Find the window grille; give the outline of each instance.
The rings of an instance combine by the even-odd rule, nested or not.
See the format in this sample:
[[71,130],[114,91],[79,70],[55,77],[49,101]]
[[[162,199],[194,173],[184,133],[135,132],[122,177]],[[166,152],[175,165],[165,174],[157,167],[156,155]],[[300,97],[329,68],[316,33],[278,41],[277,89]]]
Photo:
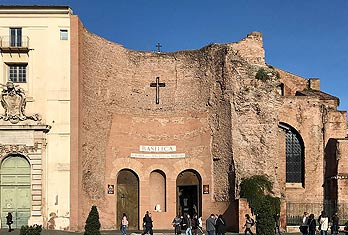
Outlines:
[[303,183],[304,173],[304,167],[303,146],[300,135],[293,129],[291,128],[287,130],[286,131],[286,182],[289,183]]

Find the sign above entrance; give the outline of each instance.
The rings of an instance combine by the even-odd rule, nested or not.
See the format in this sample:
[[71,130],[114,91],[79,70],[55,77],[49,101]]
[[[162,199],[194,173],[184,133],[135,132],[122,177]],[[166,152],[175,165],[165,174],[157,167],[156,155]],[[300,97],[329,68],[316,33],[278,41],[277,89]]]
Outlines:
[[176,146],[148,146],[140,145],[139,147],[139,151],[146,152],[176,152]]
[[130,157],[135,158],[185,158],[185,153],[169,154],[145,154],[131,153]]

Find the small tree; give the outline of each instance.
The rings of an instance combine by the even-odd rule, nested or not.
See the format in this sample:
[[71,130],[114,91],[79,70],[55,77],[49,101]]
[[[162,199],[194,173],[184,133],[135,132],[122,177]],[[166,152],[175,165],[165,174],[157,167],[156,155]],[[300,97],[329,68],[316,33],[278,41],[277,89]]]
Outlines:
[[40,235],[42,230],[42,226],[40,225],[35,224],[31,226],[26,225],[26,226],[23,225],[20,230],[20,235]]
[[243,179],[240,185],[241,189],[240,196],[247,199],[250,207],[253,214],[256,214],[257,225],[256,232],[259,235],[265,235],[274,234],[275,222],[275,218],[280,212],[280,198],[272,196],[273,184],[263,175],[257,175],[249,178]]
[[100,235],[100,229],[101,225],[99,219],[99,214],[96,206],[94,205],[93,205],[86,221],[85,230],[84,235]]

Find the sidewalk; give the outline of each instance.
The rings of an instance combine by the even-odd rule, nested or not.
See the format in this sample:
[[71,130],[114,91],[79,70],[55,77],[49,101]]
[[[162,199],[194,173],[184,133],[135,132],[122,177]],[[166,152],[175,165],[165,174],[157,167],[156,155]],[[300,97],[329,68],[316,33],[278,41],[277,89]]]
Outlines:
[[[83,232],[74,232],[55,230],[43,230],[41,234],[42,235],[83,235]],[[121,235],[121,232],[118,230],[102,230],[100,235]],[[10,232],[9,233],[7,229],[0,229],[0,235],[19,235],[19,229],[15,229],[14,231]],[[169,230],[163,231],[154,230],[154,235],[174,235],[174,232]],[[142,231],[127,231],[127,235],[140,235]],[[301,233],[286,233],[284,234],[293,235],[301,235]],[[227,232],[226,235],[238,235],[238,233],[235,233]],[[182,235],[185,235],[185,233],[182,233]]]

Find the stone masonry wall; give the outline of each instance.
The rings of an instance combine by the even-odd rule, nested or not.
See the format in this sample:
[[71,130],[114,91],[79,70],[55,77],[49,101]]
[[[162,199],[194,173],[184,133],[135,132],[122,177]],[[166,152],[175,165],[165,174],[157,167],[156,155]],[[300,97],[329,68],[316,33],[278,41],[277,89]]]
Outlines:
[[[156,53],[127,50],[120,45],[110,42],[84,30],[81,39],[80,80],[82,89],[81,112],[81,136],[82,149],[81,158],[82,168],[81,172],[82,178],[81,208],[86,218],[91,204],[97,204],[102,211],[107,211],[108,205],[105,187],[106,181],[110,176],[105,174],[105,170],[109,173],[106,155],[112,150],[106,149],[114,133],[110,133],[111,127],[119,121],[113,117],[132,116],[161,118],[190,117],[203,124],[210,133],[210,141],[206,142],[203,134],[199,134],[202,138],[203,148],[209,152],[202,155],[192,150],[188,159],[194,160],[203,159],[205,173],[204,178],[211,186],[211,197],[204,197],[204,207],[210,210],[219,205],[222,211],[228,209],[229,203],[239,196],[239,185],[242,178],[258,174],[266,174],[274,183],[276,195],[295,201],[300,200],[299,195],[308,192],[315,192],[311,199],[320,201],[323,197],[323,190],[317,187],[323,180],[323,148],[325,141],[321,133],[323,127],[320,100],[307,97],[293,97],[296,91],[307,87],[307,80],[277,69],[280,75],[280,80],[272,72],[269,81],[256,80],[255,75],[260,68],[276,71],[265,64],[261,33],[252,33],[240,42],[222,45],[212,44],[199,50],[168,53]],[[285,182],[285,173],[284,134],[278,127],[278,122],[285,122],[298,130],[305,142],[306,164],[306,188],[287,188]],[[160,104],[155,104],[155,90],[148,85],[157,77],[167,85],[160,90]],[[279,96],[278,89],[279,83],[284,83],[285,97]],[[205,116],[207,121],[198,121]],[[186,135],[195,135],[195,131]],[[156,163],[155,159],[148,162]],[[170,181],[176,181],[173,176]]]

